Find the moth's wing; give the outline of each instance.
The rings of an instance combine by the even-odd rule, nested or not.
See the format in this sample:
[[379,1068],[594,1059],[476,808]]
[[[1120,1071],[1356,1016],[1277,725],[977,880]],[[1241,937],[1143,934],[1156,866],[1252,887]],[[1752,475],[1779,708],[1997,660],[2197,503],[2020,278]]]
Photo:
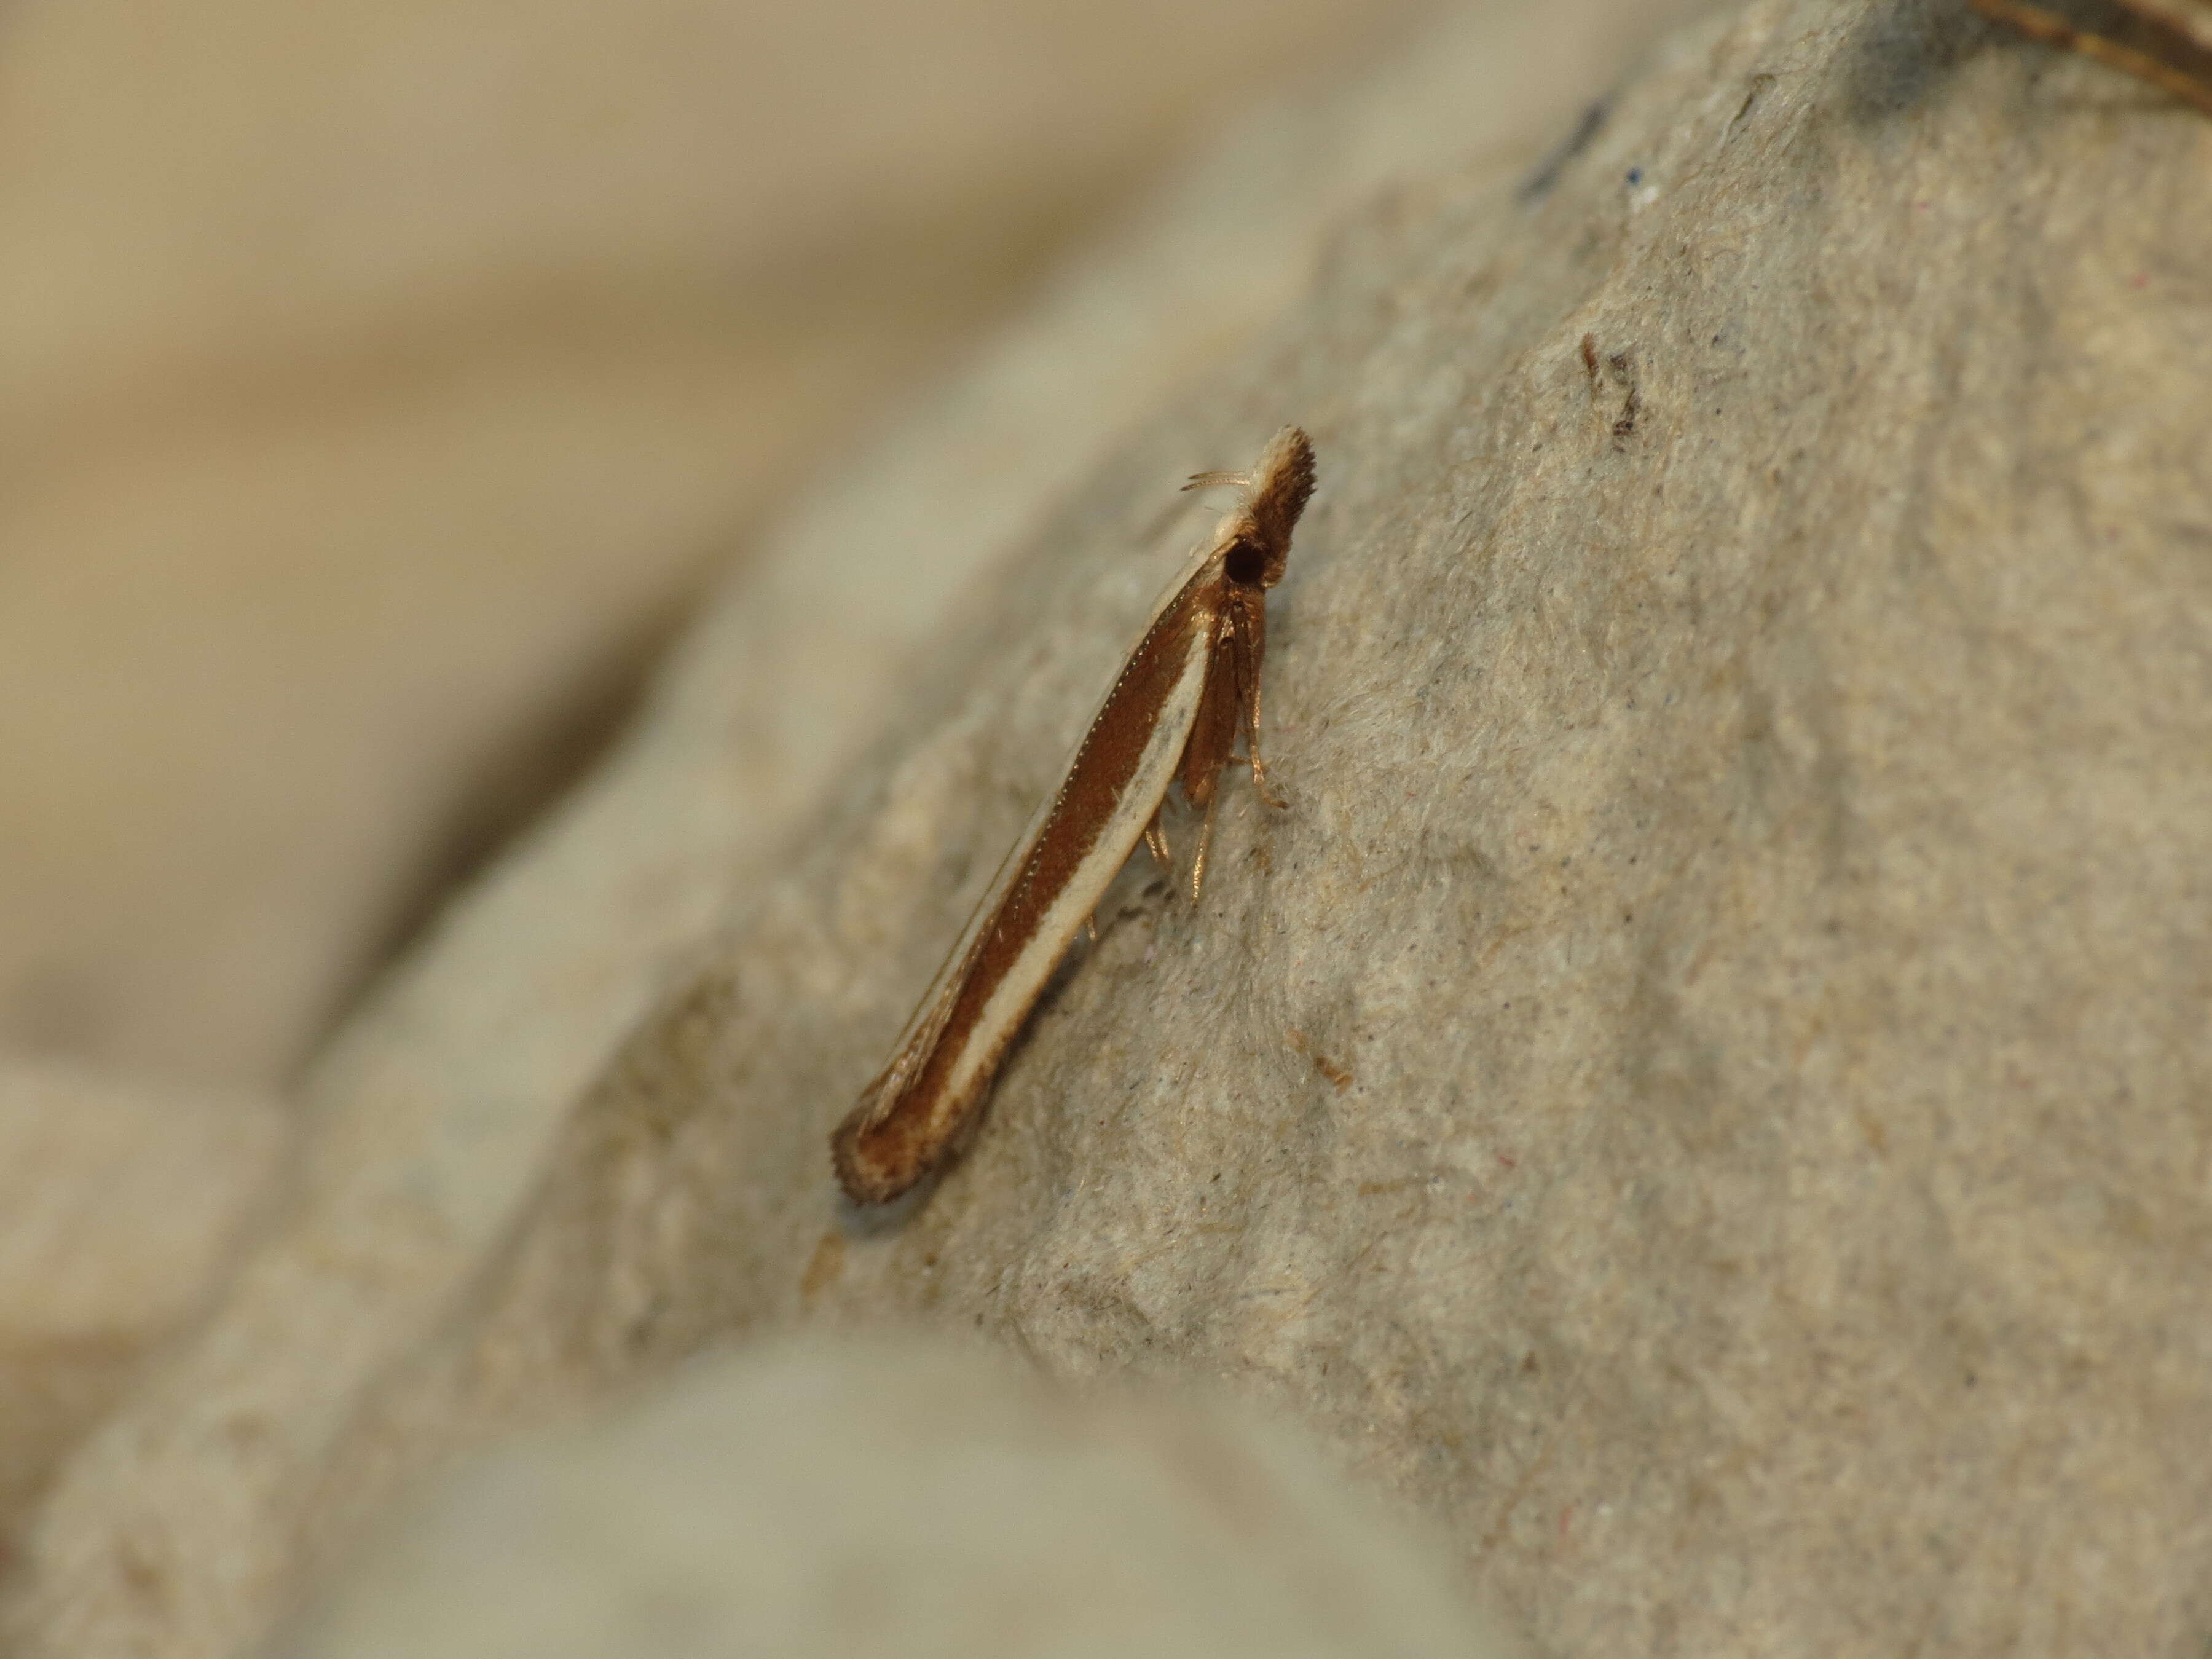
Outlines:
[[[1041,805],[1003,863],[897,1042],[893,1056],[832,1137],[840,1176],[854,1197],[878,1202],[912,1184],[951,1145],[981,1100],[1004,1050],[1066,947],[1156,814],[1188,744],[1190,726],[1202,704],[1218,613],[1218,548],[1208,546],[1164,598],[1069,760],[1057,790]],[[899,1167],[908,1156],[924,1160],[896,1184],[865,1166]]]
[[918,1075],[940,1039],[953,1004],[951,996],[944,993],[943,983],[961,960],[957,951],[940,970],[937,980],[910,1019],[889,1063],[862,1091],[848,1122],[860,1133],[873,1127],[892,1111],[908,1085]]

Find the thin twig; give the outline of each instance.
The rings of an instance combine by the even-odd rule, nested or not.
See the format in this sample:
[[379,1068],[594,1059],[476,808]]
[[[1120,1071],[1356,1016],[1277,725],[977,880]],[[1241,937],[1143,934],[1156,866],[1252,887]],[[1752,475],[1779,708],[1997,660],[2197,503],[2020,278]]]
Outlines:
[[[2118,68],[2189,103],[2212,116],[2212,86],[2151,56],[2122,46],[2102,36],[2079,29],[2056,13],[2020,0],[1968,0],[1973,9],[1993,21],[2008,24],[2033,39]],[[2181,21],[2164,17],[2155,0],[2126,0],[2139,11],[2171,22],[2177,29],[2190,28]]]

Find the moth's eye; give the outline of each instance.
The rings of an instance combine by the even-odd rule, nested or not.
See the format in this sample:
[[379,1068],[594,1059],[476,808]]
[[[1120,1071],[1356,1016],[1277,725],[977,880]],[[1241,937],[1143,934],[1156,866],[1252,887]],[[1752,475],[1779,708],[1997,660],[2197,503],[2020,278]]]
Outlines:
[[1249,541],[1240,539],[1231,547],[1224,558],[1224,571],[1229,580],[1242,585],[1251,586],[1260,584],[1266,565],[1266,558],[1261,549]]

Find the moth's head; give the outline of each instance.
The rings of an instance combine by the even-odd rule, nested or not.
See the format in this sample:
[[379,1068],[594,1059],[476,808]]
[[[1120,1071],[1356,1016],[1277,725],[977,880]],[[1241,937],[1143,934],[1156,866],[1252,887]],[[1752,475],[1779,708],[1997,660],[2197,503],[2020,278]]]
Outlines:
[[[1310,441],[1297,426],[1285,426],[1271,441],[1253,468],[1245,513],[1249,527],[1229,552],[1225,569],[1231,579],[1272,587],[1283,578],[1292,532],[1315,488],[1315,462]],[[1256,562],[1257,568],[1248,575],[1245,570]]]

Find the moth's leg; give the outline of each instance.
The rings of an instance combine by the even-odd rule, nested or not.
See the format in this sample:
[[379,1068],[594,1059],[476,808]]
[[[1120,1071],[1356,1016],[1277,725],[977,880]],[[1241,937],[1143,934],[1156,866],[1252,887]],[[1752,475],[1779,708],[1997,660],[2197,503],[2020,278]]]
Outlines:
[[1222,616],[1216,626],[1200,702],[1177,775],[1187,802],[1204,813],[1191,878],[1191,890],[1194,902],[1201,891],[1222,776],[1232,760],[1243,707],[1243,688],[1249,678],[1249,635],[1234,606]]
[[1208,795],[1201,822],[1191,880],[1191,890],[1194,904],[1197,902],[1200,896],[1216,811],[1219,798],[1218,792]]
[[1239,653],[1239,671],[1249,672],[1249,684],[1240,688],[1246,715],[1248,757],[1257,792],[1268,805],[1279,810],[1287,808],[1290,803],[1270,790],[1260,743],[1261,708],[1261,689],[1257,666],[1258,653]]
[[1097,939],[1097,929],[1095,910],[1085,920],[1085,923],[1088,941],[1091,945],[1095,946]]
[[1162,823],[1164,806],[1157,809],[1145,832],[1145,842],[1158,865],[1164,870],[1172,869],[1172,855]]
[[1275,793],[1268,786],[1266,766],[1259,744],[1259,701],[1258,688],[1255,683],[1248,702],[1248,756],[1256,789],[1267,805],[1277,809],[1286,809],[1289,805],[1287,799]]

